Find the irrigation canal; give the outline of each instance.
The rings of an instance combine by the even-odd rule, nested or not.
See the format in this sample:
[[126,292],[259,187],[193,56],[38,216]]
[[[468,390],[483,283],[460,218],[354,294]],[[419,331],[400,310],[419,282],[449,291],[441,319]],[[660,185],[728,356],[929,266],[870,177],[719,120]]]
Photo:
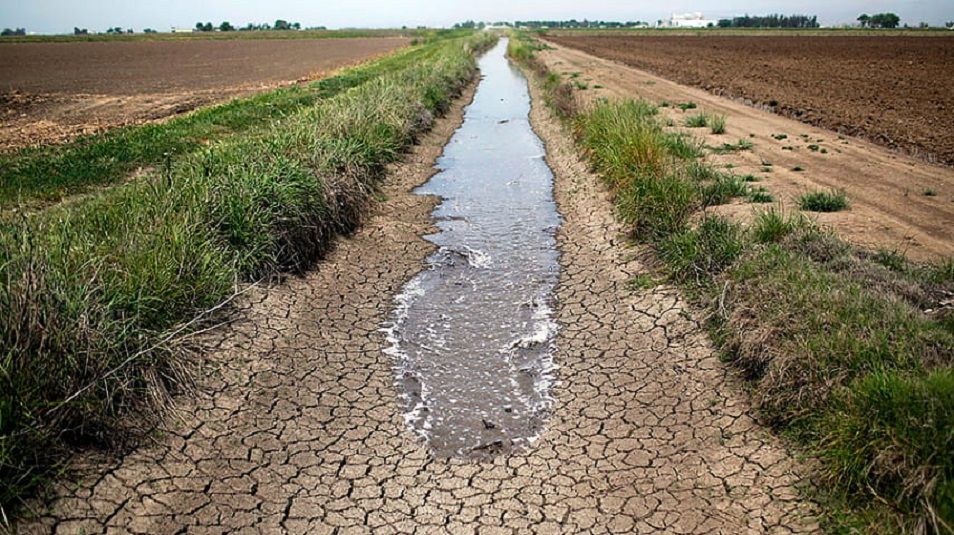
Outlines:
[[386,328],[407,424],[435,456],[485,458],[529,445],[542,429],[550,403],[549,392],[554,373],[553,352],[556,327],[549,304],[560,272],[554,234],[561,221],[553,197],[553,175],[544,160],[544,146],[529,124],[530,98],[525,76],[505,58],[506,39],[479,60],[483,77],[461,127],[454,133],[437,165],[438,173],[416,193],[440,196],[442,201],[432,214],[441,232],[426,237],[440,248],[427,259],[428,267],[407,284],[397,298],[396,311]]

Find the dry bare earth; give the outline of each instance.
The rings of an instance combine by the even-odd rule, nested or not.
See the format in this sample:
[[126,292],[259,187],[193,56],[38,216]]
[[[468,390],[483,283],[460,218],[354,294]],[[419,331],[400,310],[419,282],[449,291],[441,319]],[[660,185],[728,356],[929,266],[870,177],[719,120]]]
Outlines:
[[[577,92],[585,101],[600,97],[621,98],[644,98],[656,104],[667,101],[673,104],[693,101],[700,107],[685,112],[672,108],[661,110],[679,126],[690,115],[702,112],[726,114],[728,129],[724,135],[713,135],[705,128],[686,129],[712,147],[743,140],[753,142],[753,149],[711,158],[714,163],[732,165],[731,173],[752,174],[762,179],[755,185],[764,187],[790,210],[797,210],[795,199],[807,191],[832,188],[845,190],[852,203],[848,211],[812,215],[822,223],[833,227],[852,243],[876,249],[883,248],[904,252],[914,259],[927,260],[954,256],[954,168],[933,165],[865,141],[849,137],[842,140],[835,132],[809,125],[695,88],[687,87],[635,68],[559,45],[556,50],[541,52],[540,57],[554,70],[565,74],[582,73],[575,79],[589,83],[590,89]],[[752,215],[752,205],[738,203],[713,209],[746,220]],[[818,151],[809,150],[808,145],[818,145]],[[763,161],[772,164],[767,173]],[[771,137],[785,134],[785,140]]]
[[27,533],[127,532],[158,533],[290,532],[295,533],[800,533],[816,531],[811,506],[798,499],[795,488],[802,476],[783,448],[748,416],[749,407],[676,292],[664,288],[633,293],[625,282],[644,268],[620,240],[607,195],[576,157],[576,149],[548,114],[537,105],[532,113],[535,126],[546,142],[564,224],[558,235],[563,267],[558,294],[560,384],[548,429],[531,449],[483,463],[430,458],[403,425],[381,328],[393,306],[393,296],[422,266],[433,246],[419,237],[433,230],[428,214],[436,201],[408,193],[433,173],[433,163],[462,115],[459,107],[412,153],[409,164],[396,167],[384,191],[387,198],[358,233],[342,241],[316,271],[281,286],[253,291],[237,321],[211,336],[209,360],[219,371],[194,403],[184,399],[180,421],[155,443],[84,478],[80,485],[62,484],[53,510],[22,530]]
[[954,72],[954,36],[800,36],[782,35],[760,36],[654,36],[549,37],[555,42],[656,74],[685,85],[703,88],[715,94],[744,100],[767,106],[777,113],[948,165],[954,165]]
[[392,50],[408,43],[408,38],[382,38],[222,40],[38,43],[1,43],[0,49],[0,153],[25,146],[66,141],[80,135],[100,132],[112,128],[142,123],[190,111],[198,107],[288,84],[316,78],[330,71]]

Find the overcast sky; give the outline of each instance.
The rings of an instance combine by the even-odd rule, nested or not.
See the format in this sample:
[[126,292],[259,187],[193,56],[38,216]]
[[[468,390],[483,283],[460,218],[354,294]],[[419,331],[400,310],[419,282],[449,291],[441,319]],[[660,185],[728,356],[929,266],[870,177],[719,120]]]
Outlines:
[[331,28],[388,28],[424,25],[433,27],[450,26],[455,22],[468,20],[487,21],[587,19],[591,20],[650,21],[668,18],[672,12],[702,12],[706,18],[716,19],[746,14],[767,14],[772,13],[817,15],[824,26],[854,21],[860,13],[894,12],[913,27],[923,20],[937,26],[954,18],[954,0],[801,0],[797,1],[757,0],[671,0],[665,3],[654,0],[471,0],[464,2],[449,0],[167,0],[160,2],[142,2],[135,0],[0,0],[0,27],[23,28],[35,33],[71,33],[74,26],[99,31],[118,26],[139,31],[148,27],[163,31],[176,27],[192,28],[197,21],[207,21],[217,25],[224,20],[241,27],[250,22],[274,22],[277,18],[301,23],[303,27],[324,26]]

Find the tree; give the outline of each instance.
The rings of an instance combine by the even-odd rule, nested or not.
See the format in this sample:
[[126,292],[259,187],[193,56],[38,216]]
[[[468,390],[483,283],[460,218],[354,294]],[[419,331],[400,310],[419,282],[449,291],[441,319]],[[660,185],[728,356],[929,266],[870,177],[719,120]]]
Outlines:
[[718,22],[718,27],[723,28],[728,28],[732,26],[732,20],[730,19],[720,19]]
[[276,20],[273,29],[276,30],[287,30],[291,29],[289,23],[286,21],[281,19],[277,19],[279,20]]
[[153,34],[158,33],[157,30],[150,28],[145,28],[143,31],[143,33],[148,34]]
[[74,27],[74,35],[88,35],[88,29],[84,28]]
[[207,32],[213,32],[214,28],[211,22],[201,23],[203,22],[197,22],[195,27],[196,31]]
[[235,30],[235,28],[227,21],[223,21],[219,26],[219,31],[226,32],[236,31]]
[[0,36],[25,36],[26,32],[25,28],[20,28],[14,29],[6,28],[0,31]]
[[871,18],[868,14],[863,14],[858,17],[858,21],[861,25],[862,28],[866,27],[869,23]]
[[945,27],[950,29],[954,29],[954,21],[950,21],[945,24]]
[[870,27],[883,28],[888,28],[890,29],[897,28],[900,22],[900,17],[893,13],[882,13],[871,16],[869,23]]

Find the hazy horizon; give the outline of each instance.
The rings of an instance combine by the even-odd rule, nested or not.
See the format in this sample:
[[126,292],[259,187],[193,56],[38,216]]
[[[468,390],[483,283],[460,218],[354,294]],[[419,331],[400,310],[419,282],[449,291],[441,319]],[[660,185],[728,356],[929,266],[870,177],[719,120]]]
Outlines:
[[917,25],[923,21],[937,27],[954,18],[954,5],[948,0],[851,0],[839,3],[817,0],[806,0],[798,4],[778,1],[694,0],[673,0],[662,9],[657,2],[622,2],[611,0],[591,0],[586,6],[564,1],[524,0],[485,0],[477,5],[455,6],[433,0],[354,0],[345,4],[326,6],[301,0],[276,0],[266,3],[249,0],[172,0],[162,3],[143,5],[122,0],[93,0],[82,2],[71,0],[34,0],[26,3],[3,0],[0,4],[0,28],[24,28],[33,34],[72,33],[74,26],[100,32],[116,26],[140,32],[147,27],[166,32],[173,28],[193,28],[196,22],[210,22],[216,26],[226,20],[237,28],[252,23],[273,23],[278,19],[301,23],[302,27],[355,28],[446,27],[465,21],[564,20],[653,21],[669,18],[672,13],[701,12],[710,20],[743,15],[788,14],[817,15],[822,26],[833,26],[855,22],[859,15],[892,12],[900,15],[902,24]]

